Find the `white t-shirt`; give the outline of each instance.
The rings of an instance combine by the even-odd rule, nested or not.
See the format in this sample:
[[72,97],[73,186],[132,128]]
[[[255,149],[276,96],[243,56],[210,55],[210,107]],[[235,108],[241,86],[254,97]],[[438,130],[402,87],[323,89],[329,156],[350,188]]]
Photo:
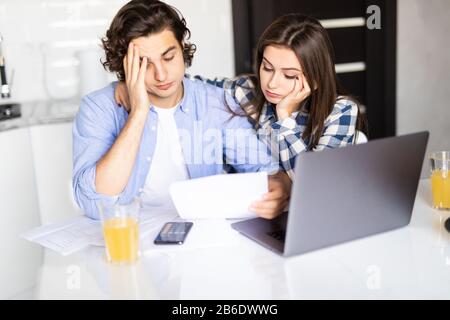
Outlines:
[[157,139],[154,153],[152,161],[141,196],[142,204],[145,207],[149,206],[154,207],[173,207],[169,192],[169,186],[174,182],[190,179],[189,178],[179,138],[177,126],[174,118],[174,114],[178,105],[173,108],[167,109],[165,108],[153,107],[158,114],[157,135]]

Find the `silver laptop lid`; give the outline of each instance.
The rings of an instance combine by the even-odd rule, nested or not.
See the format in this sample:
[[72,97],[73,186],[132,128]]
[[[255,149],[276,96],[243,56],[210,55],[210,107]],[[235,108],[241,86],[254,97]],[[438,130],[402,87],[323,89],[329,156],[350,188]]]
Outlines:
[[291,196],[284,252],[286,256],[302,253],[404,226],[410,222],[414,202],[429,134],[428,131],[414,134],[371,141],[366,144],[348,146],[344,148],[314,152],[302,153],[296,158],[295,181]]

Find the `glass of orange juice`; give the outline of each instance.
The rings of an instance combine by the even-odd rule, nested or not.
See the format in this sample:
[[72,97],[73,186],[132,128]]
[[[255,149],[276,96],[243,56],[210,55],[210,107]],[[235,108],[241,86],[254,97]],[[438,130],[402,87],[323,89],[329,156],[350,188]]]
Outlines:
[[105,239],[106,253],[108,261],[117,264],[130,264],[138,260],[140,253],[139,226],[139,215],[140,203],[139,198],[135,198],[130,204],[118,204],[111,201],[101,201],[99,206],[102,223],[104,239]]
[[433,202],[433,207],[437,209],[450,210],[450,178],[449,174],[450,156],[450,152],[446,151],[442,151],[438,152],[434,152],[430,155],[431,167],[431,183]]

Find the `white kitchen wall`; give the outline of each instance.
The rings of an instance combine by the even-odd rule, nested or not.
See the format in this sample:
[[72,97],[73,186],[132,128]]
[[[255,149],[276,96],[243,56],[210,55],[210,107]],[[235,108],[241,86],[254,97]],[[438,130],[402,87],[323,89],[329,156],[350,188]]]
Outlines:
[[[397,133],[402,134],[422,130],[429,130],[431,134],[429,143],[428,150],[450,150],[450,4],[450,0],[398,0],[397,81]],[[428,160],[424,169],[428,170]]]
[[[4,50],[9,77],[14,72],[12,87],[13,100],[22,101],[72,98],[80,93],[80,68],[79,51],[97,49],[99,58],[102,52],[99,48],[99,40],[105,33],[117,10],[128,1],[120,0],[0,0],[0,33],[4,38]],[[234,76],[234,69],[231,0],[173,0],[167,2],[178,8],[183,14],[192,33],[191,41],[197,45],[198,49],[193,66],[188,72],[208,76]],[[92,74],[98,78],[97,82],[107,82],[115,79],[111,74],[108,78],[99,64]]]
[[226,77],[231,77],[235,75],[233,26],[232,21],[232,11],[231,0],[171,0],[166,2],[178,8],[183,14],[192,33],[191,42],[197,45],[197,50],[192,67],[187,71],[191,74],[199,74],[209,77],[215,77],[219,76]]

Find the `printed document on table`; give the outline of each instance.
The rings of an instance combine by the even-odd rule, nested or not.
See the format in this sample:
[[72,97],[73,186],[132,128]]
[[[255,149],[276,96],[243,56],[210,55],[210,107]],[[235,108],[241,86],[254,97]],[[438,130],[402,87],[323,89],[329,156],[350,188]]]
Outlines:
[[[90,245],[97,246],[105,246],[101,222],[97,220],[93,220],[85,216],[81,216],[73,219],[68,220],[58,223],[54,223],[38,227],[20,235],[27,240],[38,244],[55,251],[60,254],[65,256],[74,253],[83,249]],[[156,208],[149,208],[141,209],[140,216],[140,238],[147,238],[148,234],[160,229],[164,223],[177,218],[177,214],[174,208],[172,209],[154,207]]]
[[97,243],[103,239],[102,231],[100,222],[84,216],[82,216],[59,223],[54,223],[36,228],[21,235],[25,239],[39,244],[45,247],[53,250],[63,255],[67,255],[83,249],[93,242]]

